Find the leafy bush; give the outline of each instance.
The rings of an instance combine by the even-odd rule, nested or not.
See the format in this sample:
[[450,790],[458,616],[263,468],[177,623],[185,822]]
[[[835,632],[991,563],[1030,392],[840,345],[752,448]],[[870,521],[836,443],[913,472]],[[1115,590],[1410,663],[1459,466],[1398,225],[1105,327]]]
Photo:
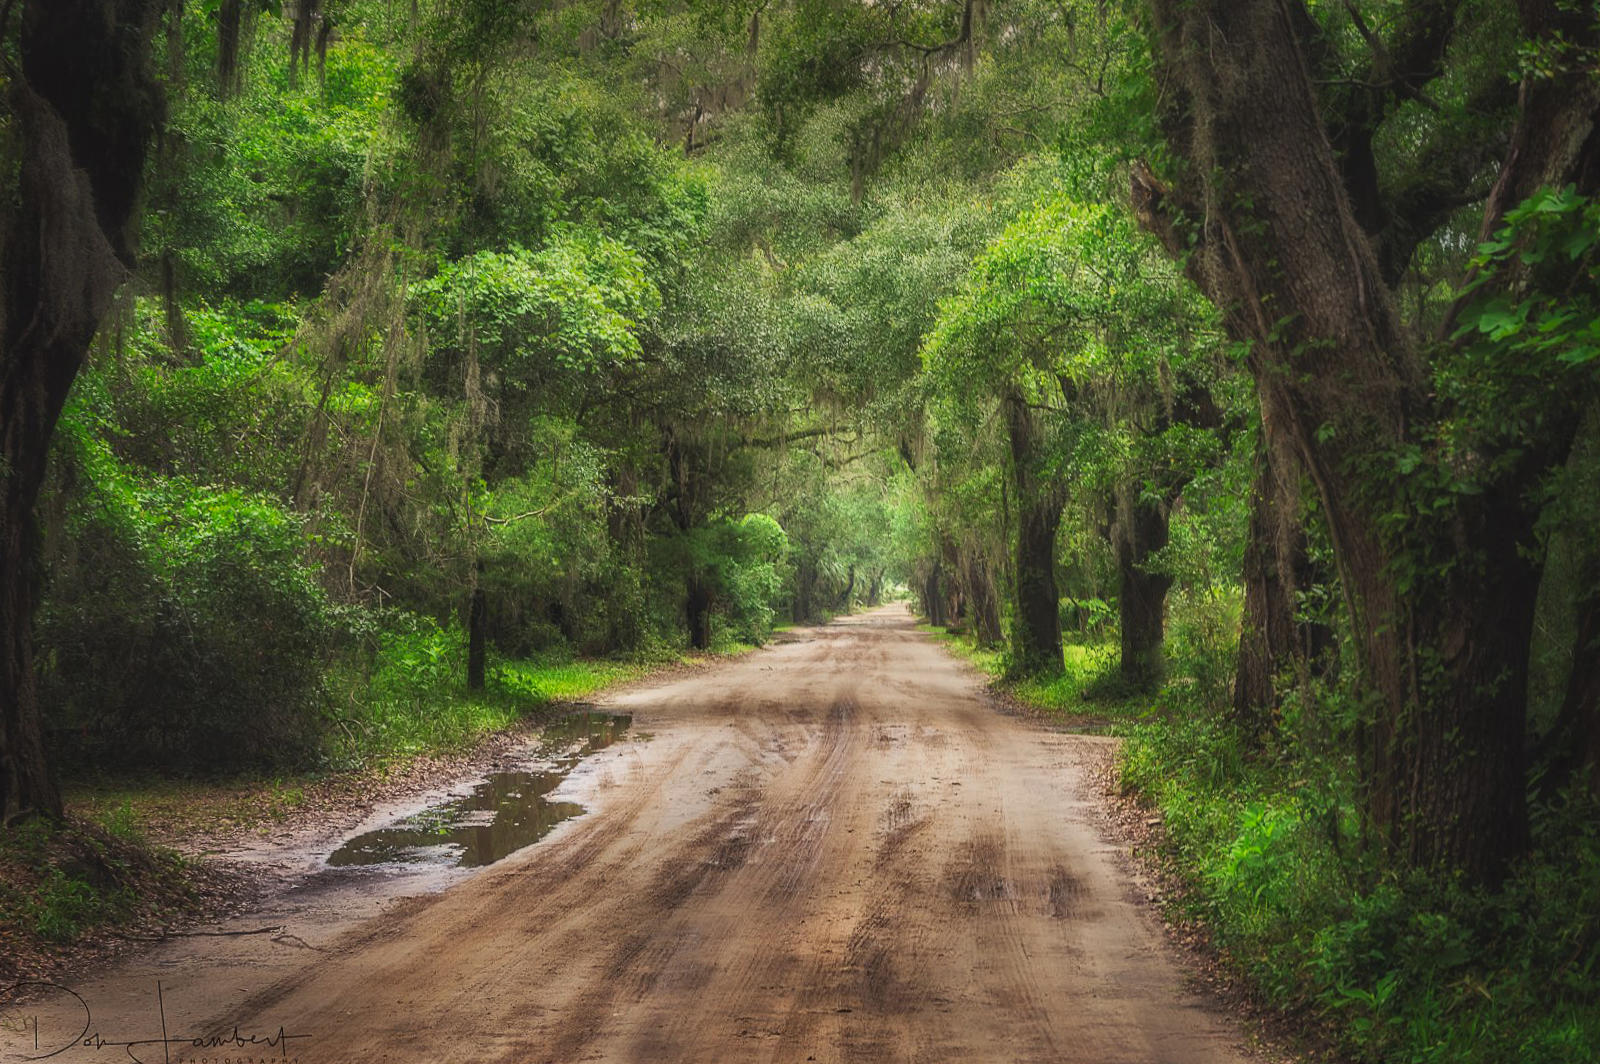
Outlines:
[[322,673],[339,626],[313,569],[302,560],[303,536],[300,520],[270,500],[235,490],[209,488],[180,479],[138,478],[125,469],[98,437],[79,428],[65,433],[67,474],[75,483],[64,534],[50,551],[47,588],[37,620],[42,647],[41,692],[51,736],[58,750],[103,767],[157,767],[191,773],[304,764],[315,757],[322,720]]
[[1600,906],[1600,818],[1592,797],[1570,798],[1560,810],[1543,810],[1536,823],[1540,847],[1499,892],[1467,890],[1454,883],[1421,876],[1377,876],[1354,846],[1353,801],[1341,791],[1342,774],[1317,771],[1288,753],[1288,743],[1253,753],[1237,731],[1191,706],[1191,711],[1133,727],[1123,750],[1123,779],[1161,807],[1168,839],[1168,858],[1192,888],[1183,905],[1207,922],[1224,954],[1275,1004],[1321,1018],[1351,1059],[1370,1062],[1524,1062],[1528,1064],[1591,1061],[1600,1053],[1600,931],[1592,918]]
[[788,537],[777,521],[766,514],[749,514],[738,520],[721,519],[652,544],[652,574],[660,592],[674,603],[680,602],[685,582],[693,576],[709,591],[712,614],[726,627],[726,634],[743,643],[763,644],[770,632],[785,588],[783,565],[788,553]]
[[1243,601],[1237,586],[1222,588],[1216,587],[1182,588],[1169,597],[1168,643],[1167,652],[1171,663],[1170,674],[1175,681],[1192,684],[1196,701],[1213,712],[1229,705],[1234,677]]

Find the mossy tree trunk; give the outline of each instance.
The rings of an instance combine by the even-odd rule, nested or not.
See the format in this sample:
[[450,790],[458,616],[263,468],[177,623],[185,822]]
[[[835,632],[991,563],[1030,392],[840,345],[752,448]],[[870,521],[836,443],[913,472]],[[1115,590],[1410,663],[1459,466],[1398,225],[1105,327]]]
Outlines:
[[1056,541],[1065,501],[1060,488],[1041,475],[1037,433],[1033,415],[1022,396],[1014,393],[1004,401],[1010,447],[1011,468],[1017,517],[1015,600],[1012,641],[1012,671],[1017,675],[1054,675],[1062,671],[1063,658],[1058,589],[1055,571]]
[[22,7],[18,74],[10,79],[10,105],[22,154],[17,187],[4,223],[3,322],[0,326],[0,603],[0,824],[33,812],[59,814],[60,796],[45,758],[34,668],[31,627],[35,605],[35,504],[44,478],[51,437],[77,372],[134,256],[131,237],[147,148],[161,106],[161,94],[148,68],[149,44],[163,6],[155,0],[30,0]]
[[1118,517],[1113,526],[1113,543],[1119,574],[1120,672],[1124,681],[1139,691],[1157,688],[1164,676],[1165,600],[1174,580],[1169,574],[1152,569],[1152,558],[1168,544],[1170,501],[1150,497],[1135,484],[1118,493]]
[[973,631],[978,644],[983,647],[993,647],[1002,644],[1004,636],[1001,623],[999,594],[986,553],[976,545],[970,545],[963,553],[962,580],[967,589],[967,597],[971,605]]
[[[1362,737],[1363,809],[1370,839],[1394,864],[1459,870],[1470,881],[1495,883],[1527,845],[1526,682],[1537,573],[1531,483],[1564,458],[1577,419],[1556,400],[1539,430],[1479,491],[1423,510],[1416,505],[1419,482],[1396,474],[1397,455],[1435,453],[1430,431],[1441,414],[1429,371],[1401,320],[1376,248],[1397,231],[1368,232],[1357,216],[1382,186],[1340,168],[1319,103],[1304,35],[1313,24],[1299,0],[1150,0],[1158,74],[1170,88],[1161,120],[1181,170],[1172,188],[1142,166],[1134,167],[1134,206],[1222,313],[1231,336],[1251,343],[1250,368],[1281,442],[1294,449],[1317,489],[1373,710]],[[1593,119],[1600,85],[1576,72],[1524,86],[1513,144],[1486,212],[1489,225],[1539,186],[1576,181],[1584,193],[1600,178],[1600,142]],[[1415,3],[1395,20],[1408,33],[1385,72],[1398,93],[1419,91],[1440,68],[1458,5]],[[1519,6],[1530,35],[1559,30],[1588,46],[1594,20],[1531,0]]]

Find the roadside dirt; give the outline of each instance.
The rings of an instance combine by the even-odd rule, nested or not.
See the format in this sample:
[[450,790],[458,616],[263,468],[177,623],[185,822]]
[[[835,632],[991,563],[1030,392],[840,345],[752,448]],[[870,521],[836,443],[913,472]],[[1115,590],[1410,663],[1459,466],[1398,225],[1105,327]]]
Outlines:
[[11,1005],[0,1027],[0,1061],[33,1055],[29,1021],[58,1060],[240,1061],[553,1062],[1092,1062],[1098,1064],[1222,1064],[1246,1059],[1241,1032],[1187,984],[1117,846],[1102,836],[1095,766],[1104,763],[1107,739],[1053,732],[994,710],[976,676],[915,631],[904,608],[891,607],[816,629],[717,669],[604,700],[632,717],[634,738],[582,761],[561,792],[591,810],[531,848],[434,892],[394,902],[394,878],[366,870],[318,875],[217,937],[178,939],[65,990],[38,989],[27,1006]]

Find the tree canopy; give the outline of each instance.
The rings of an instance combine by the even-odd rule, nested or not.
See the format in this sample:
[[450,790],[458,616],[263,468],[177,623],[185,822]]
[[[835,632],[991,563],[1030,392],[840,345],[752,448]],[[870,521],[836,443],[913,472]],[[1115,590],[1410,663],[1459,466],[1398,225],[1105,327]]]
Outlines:
[[[1023,0],[450,0],[25,0],[0,6],[3,207],[0,820],[62,812],[55,767],[84,757],[108,764],[338,766],[382,740],[436,688],[512,699],[518,661],[706,651],[895,596],[1000,658],[1017,690],[1055,690],[1082,660],[1105,666],[1086,692],[1227,739],[1231,795],[1285,794],[1285,832],[1318,850],[1355,902],[1319,909],[1348,959],[1382,921],[1373,901],[1435,876],[1485,897],[1512,897],[1562,852],[1593,861],[1592,806],[1600,783],[1600,477],[1600,15],[1570,0],[1152,0],[1138,3]],[[1296,975],[1336,1011],[1340,972]],[[1570,1030],[1600,1046],[1593,1015]],[[1593,963],[1593,929],[1571,947]]]

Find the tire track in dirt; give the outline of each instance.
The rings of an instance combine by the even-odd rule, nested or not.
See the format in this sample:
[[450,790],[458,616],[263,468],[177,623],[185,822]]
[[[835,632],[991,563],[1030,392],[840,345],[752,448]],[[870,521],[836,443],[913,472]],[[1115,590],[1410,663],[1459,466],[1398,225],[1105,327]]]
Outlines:
[[[290,1029],[303,1064],[346,1062],[773,1062],[778,1063],[1239,1064],[1239,1034],[1192,994],[1086,807],[1076,737],[1051,734],[990,708],[974,676],[919,633],[898,606],[807,631],[732,664],[612,700],[651,739],[597,754],[571,796],[592,809],[541,843],[448,890],[379,915],[272,987],[230,1002],[225,973],[196,980],[194,1011],[220,1030]],[[150,973],[130,967],[87,992],[125,990]]]

